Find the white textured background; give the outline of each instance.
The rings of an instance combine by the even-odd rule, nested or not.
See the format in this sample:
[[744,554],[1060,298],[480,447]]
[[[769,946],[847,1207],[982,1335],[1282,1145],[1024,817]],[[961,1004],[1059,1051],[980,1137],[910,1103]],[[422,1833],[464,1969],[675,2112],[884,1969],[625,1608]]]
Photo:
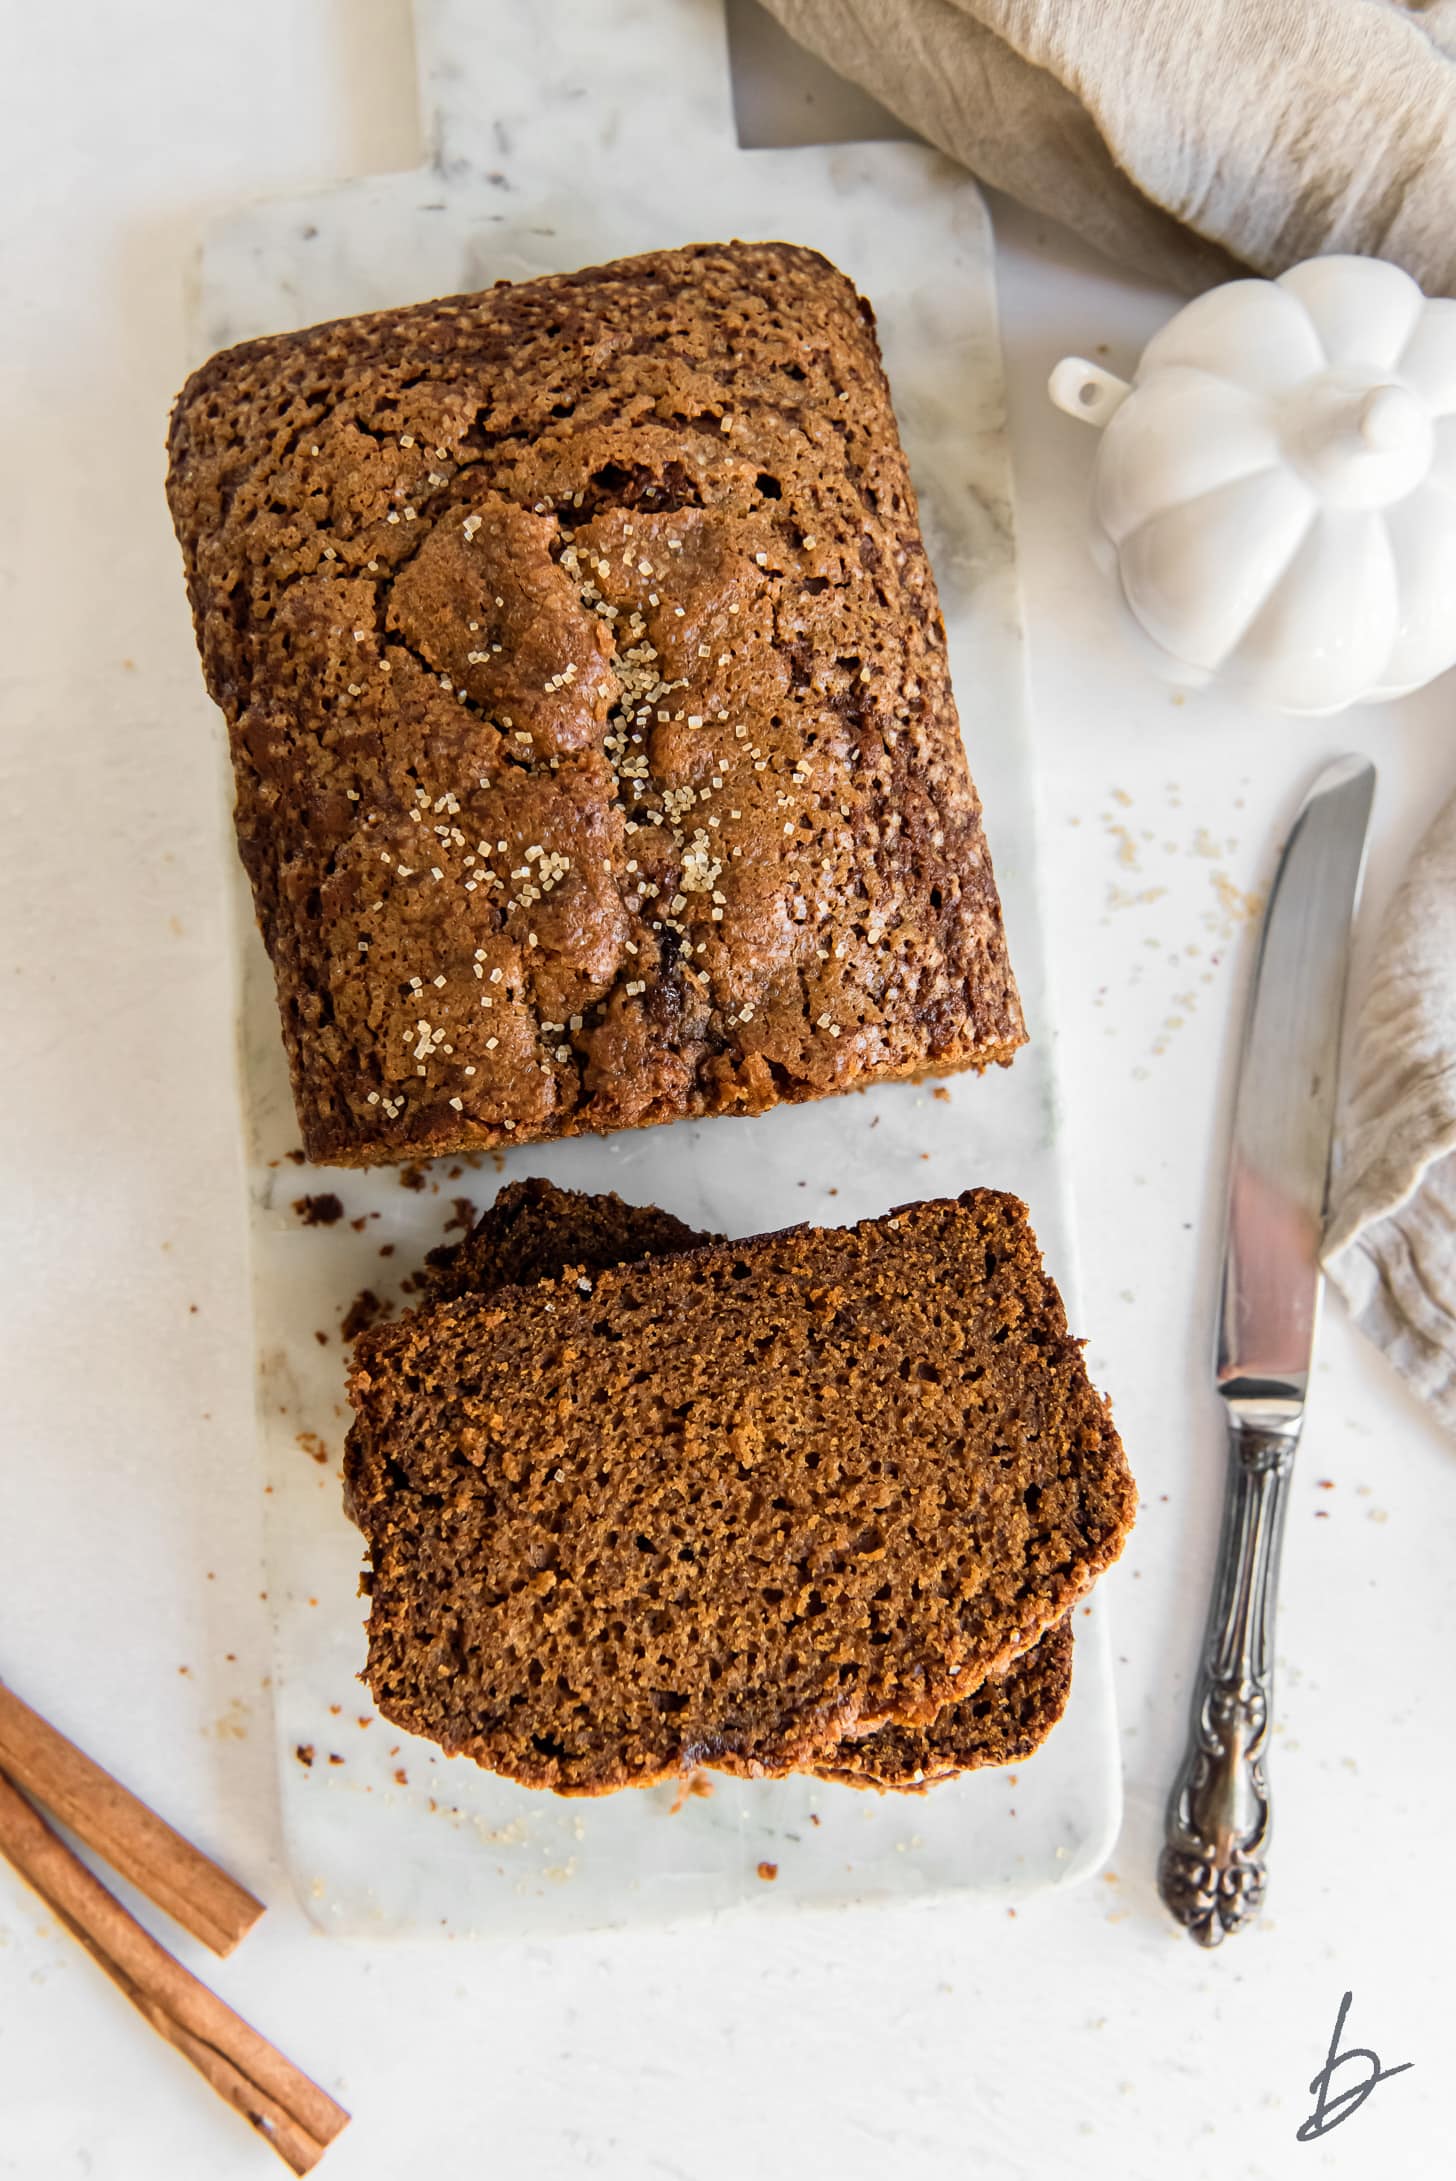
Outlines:
[[[1264,1926],[1208,1959],[1170,1932],[1149,1882],[1213,1545],[1221,1447],[1204,1377],[1230,1015],[1251,956],[1249,910],[1302,784],[1326,754],[1362,746],[1382,767],[1367,905],[1376,911],[1456,763],[1450,686],[1354,722],[1292,725],[1168,696],[1125,647],[1083,544],[1091,437],[1045,409],[1045,371],[1069,347],[1125,365],[1172,305],[1011,208],[995,207],[1046,833],[1047,904],[1092,1364],[1115,1397],[1145,1508],[1113,1590],[1128,1789],[1127,1823],[1109,1872],[1077,1895],[1020,1910],[860,1915],[514,1949],[341,1947],[312,1935],[288,1898],[277,1855],[242,1240],[206,705],[161,491],[166,406],[184,374],[183,278],[201,224],[239,199],[416,160],[412,46],[404,0],[253,0],[247,11],[55,1],[12,11],[0,92],[0,720],[3,808],[5,1354],[0,1469],[0,1672],[276,1905],[236,1959],[203,1973],[356,2112],[325,2170],[383,2180],[419,2166],[453,2176],[900,2176],[927,2164],[999,2181],[1063,2172],[1128,2181],[1443,2170],[1439,2093],[1454,2021],[1446,1964],[1456,1456],[1332,1312],[1291,1517],[1281,1629],[1274,1886]],[[281,2170],[0,1868],[0,2174],[30,2181],[224,2181]],[[1293,2140],[1345,1988],[1356,1991],[1349,2038],[1416,2065],[1321,2145]],[[795,102],[772,60],[760,80]]]

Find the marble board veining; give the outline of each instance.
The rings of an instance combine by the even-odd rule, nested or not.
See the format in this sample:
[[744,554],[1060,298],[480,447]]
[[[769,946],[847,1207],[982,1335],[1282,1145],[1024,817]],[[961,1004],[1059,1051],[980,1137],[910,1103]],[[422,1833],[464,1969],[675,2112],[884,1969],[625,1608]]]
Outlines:
[[[989,219],[974,184],[931,151],[904,143],[743,152],[735,142],[721,0],[419,0],[417,31],[430,166],[241,211],[210,232],[196,296],[196,354],[266,332],[693,240],[783,238],[821,248],[873,302],[947,622],[953,674],[1033,1041],[1010,1070],[931,1086],[898,1085],[749,1119],[688,1123],[425,1169],[418,1180],[302,1169],[268,970],[238,878],[241,1105],[247,1145],[282,1799],[291,1868],[306,1908],[329,1931],[513,1935],[964,1893],[1011,1899],[1088,1875],[1108,1852],[1121,1800],[1104,1610],[1078,1610],[1074,1689],[1066,1718],[1030,1763],[966,1777],[920,1797],[878,1796],[805,1779],[750,1784],[716,1776],[709,1797],[656,1790],[564,1802],[486,1775],[379,1719],[357,1676],[363,1657],[359,1538],[340,1511],[339,1466],[346,1419],[341,1318],[363,1290],[391,1298],[410,1264],[508,1177],[531,1173],[665,1205],[692,1223],[741,1235],[804,1218],[848,1222],[910,1199],[991,1183],[1024,1195],[1076,1321],[1075,1286],[1057,1151],[1053,1044],[1036,895],[1034,779],[1027,727]],[[331,1226],[304,1225],[294,1201],[333,1190],[344,1210]]]

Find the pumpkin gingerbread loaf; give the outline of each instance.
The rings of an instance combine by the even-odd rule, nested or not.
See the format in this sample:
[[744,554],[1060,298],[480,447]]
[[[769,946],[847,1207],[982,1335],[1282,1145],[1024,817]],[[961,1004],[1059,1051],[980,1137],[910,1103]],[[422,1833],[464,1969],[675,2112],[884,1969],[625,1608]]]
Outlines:
[[943,627],[868,306],[822,256],[789,244],[730,244],[674,250],[250,342],[214,357],[187,382],[172,416],[168,489],[208,688],[226,716],[235,771],[237,839],[274,969],[302,1139],[312,1160],[359,1166],[807,1100],[876,1079],[1004,1064],[1025,1038],[994,879],[949,684]]
[[977,1190],[839,1230],[798,1229],[447,1301],[361,1336],[350,1390],[356,1413],[345,1456],[349,1505],[370,1546],[369,1684],[384,1715],[527,1785],[594,1794],[714,1762],[768,1776],[830,1760],[835,1743],[891,1725],[919,1728],[1010,1664],[1055,1625],[1120,1548],[1134,1509],[1133,1486],[1104,1401],[1093,1391],[1019,1202]]

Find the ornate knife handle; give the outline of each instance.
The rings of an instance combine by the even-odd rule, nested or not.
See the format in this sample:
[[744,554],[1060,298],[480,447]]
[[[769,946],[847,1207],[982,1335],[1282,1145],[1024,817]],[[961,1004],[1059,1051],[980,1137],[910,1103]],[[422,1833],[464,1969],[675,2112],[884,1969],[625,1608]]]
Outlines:
[[1210,1948],[1254,1919],[1262,1906],[1271,1811],[1265,1775],[1265,1750],[1272,1717],[1273,1634],[1279,1551],[1297,1436],[1234,1421],[1231,1428],[1229,1469],[1217,1570],[1194,1697],[1189,1747],[1170,1801],[1157,1883],[1164,1903],[1199,1943]]

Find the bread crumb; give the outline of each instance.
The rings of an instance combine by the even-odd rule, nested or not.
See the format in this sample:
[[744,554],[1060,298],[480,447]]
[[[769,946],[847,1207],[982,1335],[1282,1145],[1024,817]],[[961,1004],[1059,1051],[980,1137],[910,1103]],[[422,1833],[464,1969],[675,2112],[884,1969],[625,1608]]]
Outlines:
[[689,1798],[710,1799],[715,1792],[712,1780],[704,1770],[696,1769],[682,1777],[679,1781],[668,1815],[677,1815]]
[[316,1194],[305,1194],[293,1202],[292,1209],[303,1224],[310,1227],[333,1225],[343,1217],[344,1208],[338,1196],[331,1192]]
[[340,1327],[341,1337],[346,1341],[352,1341],[387,1313],[388,1307],[372,1289],[364,1288],[358,1292],[346,1312]]

